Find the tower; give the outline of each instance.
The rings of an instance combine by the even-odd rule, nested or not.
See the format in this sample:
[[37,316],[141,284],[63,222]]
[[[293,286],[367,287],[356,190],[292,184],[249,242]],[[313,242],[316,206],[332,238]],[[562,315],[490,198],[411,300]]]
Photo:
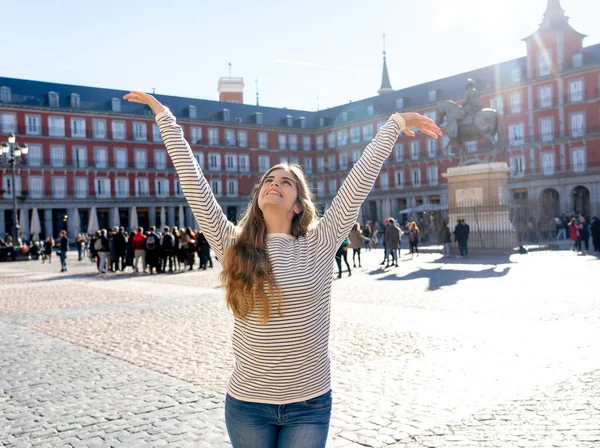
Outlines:
[[390,81],[387,66],[386,60],[385,37],[385,31],[383,34],[383,66],[382,81],[380,89],[378,90],[378,94],[382,94],[394,91],[392,89]]

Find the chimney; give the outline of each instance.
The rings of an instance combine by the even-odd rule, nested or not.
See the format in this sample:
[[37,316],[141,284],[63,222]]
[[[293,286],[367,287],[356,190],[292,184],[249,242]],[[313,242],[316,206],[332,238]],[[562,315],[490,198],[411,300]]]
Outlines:
[[219,101],[226,102],[231,102],[236,103],[243,104],[243,91],[244,85],[243,78],[223,77],[219,79],[218,87],[219,97]]

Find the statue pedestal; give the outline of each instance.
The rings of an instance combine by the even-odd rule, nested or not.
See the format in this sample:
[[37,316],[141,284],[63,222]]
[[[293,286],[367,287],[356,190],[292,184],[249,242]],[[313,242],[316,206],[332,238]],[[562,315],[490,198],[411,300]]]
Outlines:
[[494,250],[511,250],[517,246],[517,233],[510,220],[510,211],[508,189],[509,168],[505,162],[496,162],[469,165],[450,168],[443,176],[448,179],[449,217],[449,225],[452,230],[458,219],[464,219],[470,228],[469,243],[469,249]]

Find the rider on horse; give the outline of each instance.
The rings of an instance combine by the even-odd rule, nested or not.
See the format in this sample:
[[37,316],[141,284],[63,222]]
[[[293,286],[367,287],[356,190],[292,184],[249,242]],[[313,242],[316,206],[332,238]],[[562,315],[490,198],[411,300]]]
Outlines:
[[465,124],[473,124],[473,117],[482,107],[479,103],[479,95],[475,87],[474,81],[470,77],[467,81],[466,89],[462,106],[462,111],[461,122]]

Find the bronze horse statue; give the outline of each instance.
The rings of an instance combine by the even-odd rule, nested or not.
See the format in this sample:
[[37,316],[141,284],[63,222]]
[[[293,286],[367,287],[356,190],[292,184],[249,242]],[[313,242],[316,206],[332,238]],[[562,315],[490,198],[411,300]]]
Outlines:
[[[447,118],[446,132],[450,140],[446,146],[442,151],[445,152],[456,143],[459,149],[460,162],[464,162],[464,142],[471,141],[477,141],[485,137],[492,145],[491,157],[492,161],[496,161],[499,153],[506,152],[504,133],[504,127],[502,114],[493,109],[485,108],[478,111],[473,115],[470,116],[470,123],[462,123],[463,112],[462,108],[452,101],[444,101],[438,104],[436,115],[436,123],[439,127]],[[453,155],[449,151],[448,155]]]

